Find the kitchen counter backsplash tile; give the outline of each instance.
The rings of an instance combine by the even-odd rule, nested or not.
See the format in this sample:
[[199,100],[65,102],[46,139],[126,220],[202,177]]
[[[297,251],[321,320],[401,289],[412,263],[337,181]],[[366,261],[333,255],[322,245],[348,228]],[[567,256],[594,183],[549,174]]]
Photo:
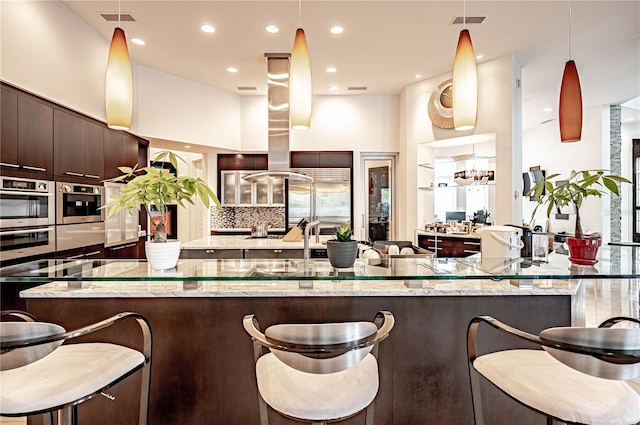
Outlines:
[[285,207],[223,207],[221,211],[215,207],[211,207],[211,229],[222,229],[249,228],[254,225],[262,224],[266,224],[273,228],[285,228]]

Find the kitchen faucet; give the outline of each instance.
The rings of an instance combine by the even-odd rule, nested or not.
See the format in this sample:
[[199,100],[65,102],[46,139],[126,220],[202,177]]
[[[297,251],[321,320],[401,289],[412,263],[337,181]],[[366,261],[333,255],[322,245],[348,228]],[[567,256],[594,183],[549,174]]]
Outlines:
[[315,221],[309,222],[306,226],[304,230],[304,260],[310,259],[309,238],[311,229],[315,227],[316,229],[315,233],[316,237],[316,243],[319,243],[319,227],[320,221],[316,219]]

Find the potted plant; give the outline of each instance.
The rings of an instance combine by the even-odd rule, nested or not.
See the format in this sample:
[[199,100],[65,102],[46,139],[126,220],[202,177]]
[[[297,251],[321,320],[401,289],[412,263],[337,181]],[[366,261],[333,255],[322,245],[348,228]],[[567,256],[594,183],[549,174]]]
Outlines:
[[352,232],[349,221],[348,221],[337,228],[335,232],[335,239],[327,240],[327,254],[331,265],[335,268],[348,268],[353,266],[357,254],[358,246],[358,242],[352,239]]
[[600,237],[585,237],[581,225],[580,208],[585,199],[592,196],[600,198],[608,191],[619,197],[619,188],[618,183],[632,183],[627,179],[617,175],[611,174],[606,170],[583,170],[577,171],[573,170],[567,179],[561,180],[555,184],[551,181],[560,174],[554,174],[544,177],[532,187],[528,194],[533,196],[538,203],[532,213],[533,219],[539,206],[547,203],[546,217],[550,217],[552,211],[568,206],[573,206],[576,216],[574,235],[567,238],[570,254],[570,261],[575,264],[584,265],[592,265],[596,262],[595,258],[601,242]]
[[[212,201],[221,209],[219,200],[203,179],[191,177],[179,177],[173,174],[151,166],[141,168],[137,165],[133,167],[119,167],[122,175],[108,181],[126,181],[119,196],[106,204],[103,208],[109,208],[109,217],[125,208],[131,213],[135,211],[140,211],[143,204],[147,214],[155,225],[155,232],[153,240],[145,242],[145,251],[151,267],[157,270],[163,270],[175,267],[180,253],[180,240],[167,240],[166,224],[167,220],[167,205],[175,203],[184,208],[186,202],[194,205],[193,198],[197,196],[208,209]],[[156,162],[169,161],[177,170],[179,160],[186,163],[184,159],[169,151],[160,151],[152,161]],[[159,214],[153,216],[150,211],[152,204]]]

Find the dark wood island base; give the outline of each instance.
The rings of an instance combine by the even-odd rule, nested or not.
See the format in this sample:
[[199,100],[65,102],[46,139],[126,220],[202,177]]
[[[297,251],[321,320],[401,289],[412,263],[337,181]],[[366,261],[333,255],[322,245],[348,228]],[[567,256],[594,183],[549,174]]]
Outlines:
[[[213,424],[246,425],[259,423],[258,405],[251,340],[242,328],[243,315],[255,313],[264,329],[272,323],[357,320],[372,320],[378,310],[389,310],[395,315],[396,325],[387,341],[380,346],[380,388],[375,404],[375,421],[376,425],[393,424],[472,425],[473,419],[466,355],[466,332],[469,321],[476,315],[488,314],[534,334],[547,327],[572,325],[572,295],[526,295],[462,296],[244,297],[70,298],[27,298],[27,309],[41,320],[58,323],[69,329],[80,327],[119,312],[132,311],[146,316],[152,325],[154,340],[149,424],[158,425],[169,424],[194,425]],[[79,406],[80,424],[105,425],[137,423],[139,373],[111,389],[116,401],[100,397]],[[487,423],[495,425],[544,424],[544,418],[531,412],[487,385],[484,394]],[[493,332],[479,339],[487,343],[481,350],[513,347],[513,340]],[[107,332],[96,337],[114,341],[127,341],[136,329],[130,331]],[[270,424],[294,424],[271,411]],[[344,424],[364,424],[364,415],[347,419]]]

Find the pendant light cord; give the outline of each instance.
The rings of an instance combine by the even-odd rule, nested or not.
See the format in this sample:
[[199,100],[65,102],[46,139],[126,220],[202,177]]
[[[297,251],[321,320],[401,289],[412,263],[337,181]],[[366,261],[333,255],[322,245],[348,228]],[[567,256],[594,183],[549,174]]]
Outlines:
[[121,4],[120,0],[118,2],[118,26],[120,29],[121,25]]
[[571,46],[572,42],[571,38],[572,34],[572,10],[570,0],[568,0],[568,4],[569,24],[569,60],[573,59],[572,58]]
[[463,0],[463,29],[466,29],[466,0]]
[[301,1],[303,0],[299,0],[299,11],[298,9],[299,21],[298,28],[302,28],[301,19]]

